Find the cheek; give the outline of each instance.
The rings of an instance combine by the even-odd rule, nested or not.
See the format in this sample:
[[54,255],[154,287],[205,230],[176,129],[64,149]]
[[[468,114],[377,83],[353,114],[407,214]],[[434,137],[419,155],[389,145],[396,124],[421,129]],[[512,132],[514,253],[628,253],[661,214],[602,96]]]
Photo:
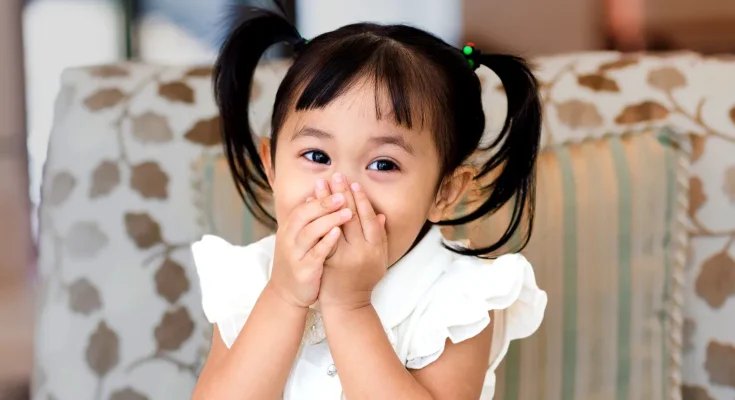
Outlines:
[[277,170],[273,184],[273,191],[275,202],[275,207],[276,219],[279,224],[285,222],[294,209],[305,202],[305,199],[314,195],[314,183],[312,180],[304,179],[293,174],[289,174],[283,170]]
[[427,220],[429,211],[433,203],[434,195],[431,186],[425,187],[413,187],[406,189],[395,190],[384,187],[380,187],[369,193],[373,205],[377,213],[383,213],[386,217],[386,226],[388,237],[389,263],[393,264],[406,253],[415,240]]
[[272,185],[275,202],[275,209],[276,219],[279,224],[284,223],[288,218],[295,208],[304,203],[306,198],[314,195],[315,183],[319,176],[315,175],[313,171],[303,167],[298,157],[294,157],[291,150],[285,145],[276,149],[275,161],[275,166],[272,179]]

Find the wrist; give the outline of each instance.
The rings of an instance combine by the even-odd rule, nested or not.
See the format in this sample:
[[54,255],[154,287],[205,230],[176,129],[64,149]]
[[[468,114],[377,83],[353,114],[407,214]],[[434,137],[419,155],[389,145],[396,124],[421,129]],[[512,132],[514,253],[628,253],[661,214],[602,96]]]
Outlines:
[[371,300],[365,300],[367,301],[352,302],[320,303],[320,310],[323,318],[328,318],[331,316],[337,316],[336,319],[348,315],[360,314],[366,310],[374,309]]
[[266,296],[270,301],[275,303],[283,310],[287,312],[292,312],[298,315],[303,314],[305,318],[309,306],[305,307],[290,299],[271,282],[270,280],[266,285],[261,296]]

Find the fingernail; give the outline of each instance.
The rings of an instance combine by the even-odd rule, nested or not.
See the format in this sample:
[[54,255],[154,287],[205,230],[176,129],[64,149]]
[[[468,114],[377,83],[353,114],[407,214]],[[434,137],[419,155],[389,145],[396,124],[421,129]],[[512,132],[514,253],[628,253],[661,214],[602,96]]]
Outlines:
[[333,203],[335,204],[339,204],[343,202],[344,200],[344,196],[340,193],[333,195],[332,200]]
[[335,227],[331,229],[329,233],[331,236],[335,236],[339,234],[340,230],[338,227]]
[[355,182],[350,185],[353,191],[357,192],[361,190],[361,188],[359,184]]
[[310,202],[314,200],[314,197],[308,197],[306,200],[306,202]]
[[344,178],[341,173],[337,173],[335,174],[334,174],[333,178],[335,182],[343,182]]
[[347,208],[346,209],[342,209],[340,212],[341,217],[346,220],[348,220],[352,217],[352,213],[351,209]]
[[316,181],[316,185],[317,189],[322,190],[324,190],[326,187],[326,182],[322,179],[320,179]]

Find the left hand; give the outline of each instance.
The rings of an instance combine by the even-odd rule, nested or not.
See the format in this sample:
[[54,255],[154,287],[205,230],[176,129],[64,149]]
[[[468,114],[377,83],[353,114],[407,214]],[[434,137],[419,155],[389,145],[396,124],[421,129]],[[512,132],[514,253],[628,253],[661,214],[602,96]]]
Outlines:
[[[347,207],[353,210],[353,218],[342,226],[342,236],[337,244],[335,252],[325,261],[319,297],[322,309],[333,307],[349,310],[365,307],[371,304],[372,290],[385,274],[388,267],[387,238],[385,227],[385,215],[376,214],[363,188],[357,183],[348,184],[344,176],[340,174],[335,174],[330,185],[332,193],[344,193]],[[328,196],[328,192],[317,193],[317,197]]]

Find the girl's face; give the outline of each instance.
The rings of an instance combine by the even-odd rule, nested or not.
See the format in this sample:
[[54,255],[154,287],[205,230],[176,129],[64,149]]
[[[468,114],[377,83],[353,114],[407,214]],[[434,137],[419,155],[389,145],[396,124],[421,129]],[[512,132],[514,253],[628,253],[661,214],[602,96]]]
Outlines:
[[[278,135],[275,160],[271,160],[269,146],[262,147],[261,152],[274,194],[276,219],[280,222],[285,221],[296,207],[314,194],[316,181],[320,179],[330,182],[335,172],[344,175],[349,183],[357,182],[362,185],[376,212],[386,215],[389,266],[393,264],[407,252],[427,220],[439,221],[446,209],[459,199],[470,178],[469,171],[452,175],[437,192],[440,175],[439,155],[431,132],[420,128],[409,129],[396,125],[392,116],[387,115],[377,118],[373,85],[358,84],[324,108],[289,113]],[[390,110],[387,102],[380,110]]]

